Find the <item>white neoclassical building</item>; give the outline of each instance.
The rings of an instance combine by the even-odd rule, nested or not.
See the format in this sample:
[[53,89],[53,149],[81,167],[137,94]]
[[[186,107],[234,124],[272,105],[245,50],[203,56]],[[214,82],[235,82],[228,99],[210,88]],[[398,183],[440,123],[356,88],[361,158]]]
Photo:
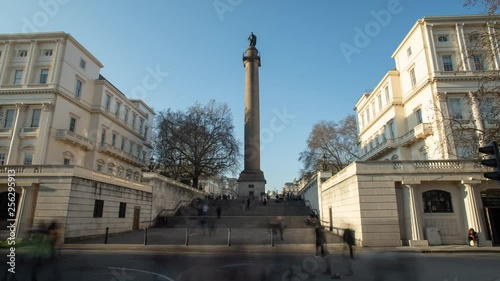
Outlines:
[[[392,55],[396,65],[394,69],[385,74],[373,90],[363,94],[355,106],[358,121],[361,161],[352,164],[323,183],[318,194],[323,223],[337,229],[353,227],[361,244],[371,246],[466,244],[468,228],[473,228],[478,232],[481,245],[500,245],[500,185],[482,177],[486,170],[474,159],[481,137],[478,133],[498,125],[490,119],[485,108],[494,109],[500,102],[498,93],[480,95],[476,94],[485,76],[493,77],[499,70],[498,38],[495,27],[500,17],[474,16],[446,16],[442,17],[426,17],[417,21]],[[500,85],[500,78],[497,73],[498,79],[493,78],[490,85]],[[486,44],[478,45],[479,38],[486,38]]]
[[[154,110],[140,99],[130,99],[100,74],[102,63],[68,33],[10,34],[0,35],[0,176],[0,213],[1,230],[5,230],[6,219],[10,218],[7,211],[8,198],[7,171],[15,171],[16,181],[16,217],[18,224],[17,231],[19,235],[32,226],[42,222],[57,219],[66,229],[65,238],[94,235],[101,232],[108,226],[115,232],[137,229],[140,221],[152,219],[168,205],[176,206],[179,200],[189,199],[195,194],[204,193],[163,178],[163,184],[144,183],[142,170],[148,166],[152,148],[152,131]],[[165,185],[171,186],[168,193],[162,189]]]

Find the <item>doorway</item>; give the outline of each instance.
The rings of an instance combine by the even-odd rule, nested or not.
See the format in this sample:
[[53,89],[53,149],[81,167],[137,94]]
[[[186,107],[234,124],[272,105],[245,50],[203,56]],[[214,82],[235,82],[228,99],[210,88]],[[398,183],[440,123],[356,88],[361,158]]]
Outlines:
[[481,194],[482,199],[483,203],[488,239],[491,240],[494,246],[500,246],[500,190],[489,191],[487,190]]
[[133,224],[132,230],[138,230],[139,228],[140,211],[140,209],[139,207],[135,207],[134,209]]

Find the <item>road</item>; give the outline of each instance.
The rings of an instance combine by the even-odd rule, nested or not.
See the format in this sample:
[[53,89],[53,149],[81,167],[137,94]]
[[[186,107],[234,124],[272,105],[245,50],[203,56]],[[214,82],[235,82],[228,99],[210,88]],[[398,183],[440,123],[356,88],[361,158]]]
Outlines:
[[[496,254],[470,253],[466,254],[457,253],[443,254],[374,253],[366,252],[359,253],[352,264],[354,272],[354,276],[344,276],[348,271],[345,259],[338,253],[331,254],[327,259],[321,260],[308,253],[268,253],[264,254],[252,253],[161,253],[116,251],[110,252],[65,250],[56,262],[47,262],[41,265],[37,274],[39,281],[46,280],[54,281],[59,280],[125,281],[194,280],[234,281],[239,280],[288,280],[292,281],[317,280],[331,280],[331,275],[326,271],[327,264],[342,276],[342,280],[376,280],[377,276],[386,281],[405,280],[446,281],[500,281],[500,256]],[[0,280],[9,280],[9,276],[19,280],[31,280],[32,262],[25,257],[18,257],[15,275],[0,275]],[[5,263],[2,263],[2,274],[6,272]]]

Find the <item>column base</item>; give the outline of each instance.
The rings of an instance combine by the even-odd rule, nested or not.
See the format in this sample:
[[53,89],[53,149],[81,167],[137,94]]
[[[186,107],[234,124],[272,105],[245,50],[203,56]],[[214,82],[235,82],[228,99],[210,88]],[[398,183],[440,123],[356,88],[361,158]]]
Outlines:
[[260,198],[260,194],[265,191],[265,187],[266,181],[263,172],[259,170],[245,170],[240,173],[238,181],[238,197],[245,198]]
[[408,240],[408,245],[412,247],[416,247],[429,246],[428,240]]

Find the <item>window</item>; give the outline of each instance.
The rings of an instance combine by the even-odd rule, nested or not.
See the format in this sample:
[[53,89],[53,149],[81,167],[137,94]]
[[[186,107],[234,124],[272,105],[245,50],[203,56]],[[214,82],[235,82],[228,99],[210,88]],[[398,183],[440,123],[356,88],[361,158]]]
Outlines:
[[125,146],[125,140],[126,142],[125,138],[122,137],[121,142],[121,147],[120,145],[121,150],[124,150]]
[[378,95],[377,98],[379,106],[379,109],[381,112],[382,108],[382,99],[381,95]]
[[126,124],[128,121],[129,109],[125,108],[124,121]]
[[108,167],[108,173],[113,174],[114,172],[113,168],[112,167]]
[[119,209],[119,213],[118,217],[121,218],[125,218],[126,210],[126,203],[122,202],[120,202]]
[[479,71],[483,71],[486,70],[485,67],[484,60],[484,56],[480,54],[478,55],[473,55],[473,59],[475,68],[475,70]]
[[34,109],[32,114],[31,127],[33,128],[37,128],[39,126],[39,122],[40,118],[41,109]]
[[147,136],[149,128],[148,126],[145,126],[144,131],[144,137],[147,141]]
[[136,119],[137,115],[135,114],[133,114],[132,121],[132,128],[135,128]]
[[70,165],[71,160],[68,158],[64,158],[63,162],[65,166],[66,165]]
[[361,127],[364,127],[364,114],[361,114],[361,119],[360,117],[361,121]]
[[443,63],[443,67],[444,71],[453,71],[452,55],[443,55],[442,58]]
[[376,115],[376,109],[374,100],[371,104],[371,106],[374,119]]
[[422,116],[422,112],[420,108],[416,110],[415,113],[417,124],[419,124],[423,123]]
[[411,47],[410,46],[407,50],[407,56],[410,57],[412,53]]
[[110,109],[110,104],[111,96],[108,94],[106,94],[105,99],[105,109],[108,110]]
[[247,187],[250,188],[254,188],[254,186],[255,185],[251,184]]
[[16,70],[15,72],[13,84],[16,85],[17,85],[21,84],[22,80],[23,72],[23,70]]
[[82,59],[80,61],[80,67],[83,69],[87,68],[86,67],[86,61]]
[[0,165],[5,165],[6,154],[4,153],[0,153]]
[[75,132],[76,128],[76,124],[77,120],[75,117],[70,117],[69,130],[71,132]]
[[49,69],[42,69],[40,75],[39,84],[46,84],[47,82],[48,77]]
[[416,80],[415,71],[413,67],[409,72],[410,76],[411,84],[413,88],[416,84]]
[[140,117],[139,124],[139,131],[138,129],[139,133],[142,133],[144,120],[141,118]]
[[117,102],[116,101],[115,110],[115,116],[118,117],[119,115],[119,114],[121,103]]
[[388,129],[389,133],[389,138],[391,139],[395,139],[395,127],[394,122],[390,122],[389,124],[388,122],[389,131]]
[[33,153],[29,152],[24,154],[24,160],[23,165],[32,165],[33,155]]
[[4,128],[11,128],[12,126],[13,121],[14,117],[15,109],[8,109],[6,112],[6,114],[4,124]]
[[81,95],[82,85],[82,81],[78,79],[76,79],[75,94],[76,97],[80,97]]
[[103,217],[103,213],[104,201],[102,200],[95,200],[94,211],[93,216],[94,218],[98,218]]
[[448,192],[440,190],[430,190],[422,193],[423,202],[424,206],[424,213],[453,213],[451,198],[451,194]]
[[142,146],[138,145],[137,146],[136,156],[139,158],[141,153],[141,147]]
[[42,53],[44,56],[52,56],[53,54],[53,50],[51,49],[46,49],[48,50],[43,50]]
[[441,42],[447,42],[448,40],[448,35],[439,35],[438,37],[438,41]]
[[101,172],[102,170],[102,165],[101,164],[97,164],[97,171]]
[[471,157],[471,153],[470,148],[469,146],[457,146],[457,157],[461,159],[467,159]]
[[116,142],[116,137],[117,137],[116,133],[112,133],[112,139],[111,143],[113,147],[115,146]]
[[461,103],[461,99],[459,98],[450,98],[449,101],[450,112],[451,116],[450,117],[454,119],[463,119],[462,108]]
[[468,39],[470,44],[474,46],[478,43],[479,38],[478,34],[469,34]]
[[102,129],[101,138],[101,144],[104,144],[105,143],[106,135],[106,129]]
[[387,85],[384,90],[385,92],[386,103],[390,103],[389,87]]
[[145,161],[146,161],[146,156],[147,154],[144,150],[142,153],[142,160]]
[[132,175],[132,172],[129,168],[126,172],[126,179],[131,179]]
[[20,50],[17,52],[17,56],[20,57],[27,57],[28,51],[26,50]]
[[133,148],[134,144],[131,140],[130,143],[129,152],[132,156],[133,152]]
[[367,108],[365,112],[367,117],[367,123],[371,122],[370,121],[370,115],[369,108]]

